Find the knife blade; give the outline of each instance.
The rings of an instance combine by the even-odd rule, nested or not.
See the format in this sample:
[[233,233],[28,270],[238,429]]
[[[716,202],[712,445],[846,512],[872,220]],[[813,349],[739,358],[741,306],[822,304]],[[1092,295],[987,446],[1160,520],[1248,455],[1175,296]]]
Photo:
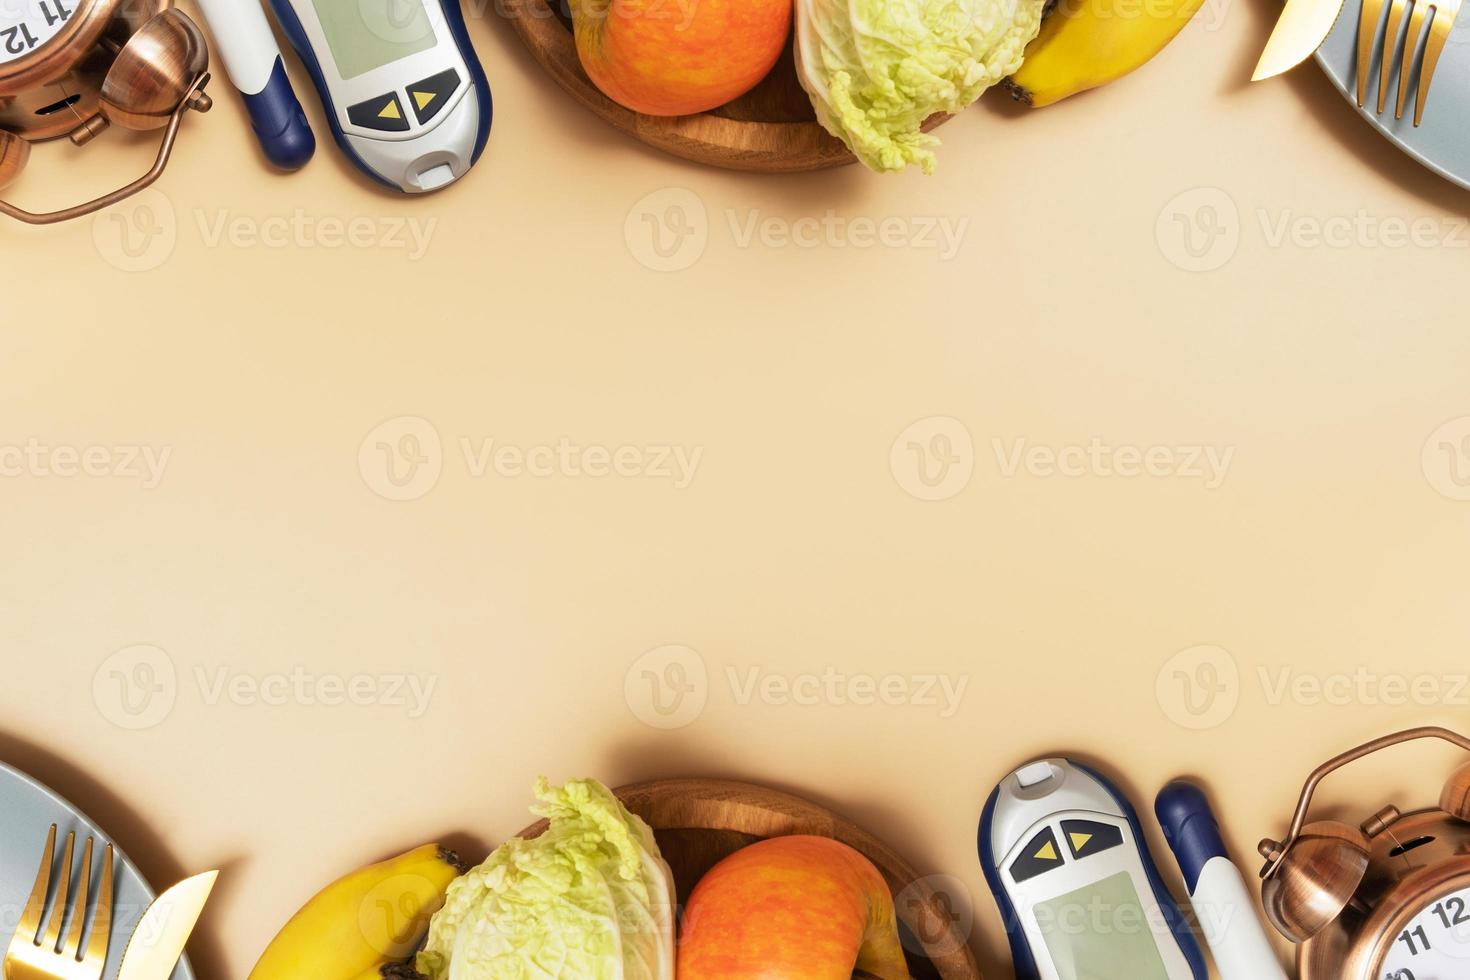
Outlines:
[[171,887],[152,902],[135,928],[126,948],[117,980],[167,980],[171,977],[214,886],[218,872],[212,871],[190,878]]
[[1311,56],[1322,44],[1332,29],[1343,8],[1343,0],[1287,0],[1286,6],[1276,25],[1252,77],[1252,81],[1260,81],[1286,72]]

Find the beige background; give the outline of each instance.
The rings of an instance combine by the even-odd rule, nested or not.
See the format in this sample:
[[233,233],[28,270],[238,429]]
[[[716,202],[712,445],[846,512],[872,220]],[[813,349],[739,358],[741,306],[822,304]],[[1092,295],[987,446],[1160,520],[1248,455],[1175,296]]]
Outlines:
[[[30,461],[0,480],[0,638],[13,666],[0,754],[58,786],[108,825],[157,882],[216,865],[227,873],[193,950],[202,978],[240,977],[298,902],[338,872],[432,838],[487,848],[524,824],[533,776],[594,775],[611,783],[683,773],[744,777],[809,794],[895,841],[923,871],[951,875],[974,897],[974,945],[992,976],[1007,977],[1000,926],[973,855],[982,798],[1004,771],[1038,753],[1069,750],[1103,762],[1145,806],[1172,775],[1206,778],[1241,854],[1282,828],[1306,770],[1336,750],[1402,725],[1465,722],[1466,540],[1470,465],[1468,417],[1464,194],[1402,159],[1354,116],[1314,68],[1257,88],[1241,84],[1269,28],[1263,2],[1228,0],[1207,10],[1158,62],[1110,90],[1032,115],[993,98],[945,128],[941,174],[881,179],[856,170],[773,180],[704,170],[656,155],[610,131],[540,77],[503,21],[471,23],[498,97],[492,148],[473,178],[431,201],[393,200],[355,179],[330,149],[294,178],[265,172],[226,85],[212,117],[190,120],[177,161],[156,194],[112,217],[45,231],[6,226],[5,325],[0,334],[0,447],[101,447],[110,476],[66,476]],[[1051,475],[1036,465],[1009,472],[995,448],[1086,446],[1094,436],[1110,447],[1209,447],[1234,454],[1219,487],[1194,476]],[[636,447],[624,464],[653,467],[660,446],[702,454],[687,487],[661,476],[475,475],[462,448],[495,445]],[[833,669],[846,677],[967,683],[960,710],[743,694],[749,673],[777,685]],[[143,167],[150,148],[114,136],[83,153],[47,146],[13,197],[58,205]],[[1328,785],[1326,803],[1357,819],[1387,801],[1428,805],[1455,757],[1423,747]],[[674,730],[659,730],[642,657],[674,643],[698,688]],[[377,443],[402,446],[406,416],[426,419],[441,442],[411,500],[396,502]],[[329,705],[296,693],[269,704],[249,687],[298,668],[329,684],[364,676],[383,696],[373,706]],[[898,219],[893,236],[966,224],[958,254],[909,245],[859,247],[850,219]],[[694,230],[659,273],[645,212]],[[814,248],[782,243],[778,232],[833,211],[835,231]],[[171,453],[158,485],[125,472],[128,446]],[[418,718],[386,690],[407,674],[437,686]],[[943,450],[955,467],[932,493],[909,444]],[[1387,247],[1373,232],[1417,221],[1434,246]],[[1184,248],[1177,216],[1219,234],[1196,261]],[[357,244],[334,247],[319,222],[365,220]],[[428,250],[404,249],[383,219],[417,222]],[[1180,676],[1206,679],[1217,668],[1217,699],[1186,701]],[[1348,248],[1311,240],[1352,218]],[[743,241],[751,216],[776,231]]]

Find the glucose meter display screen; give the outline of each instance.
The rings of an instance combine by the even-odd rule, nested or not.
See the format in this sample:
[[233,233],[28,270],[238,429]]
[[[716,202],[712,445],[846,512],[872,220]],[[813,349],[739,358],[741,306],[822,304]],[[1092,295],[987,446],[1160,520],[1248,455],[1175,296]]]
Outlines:
[[312,0],[341,77],[348,80],[435,46],[436,38],[423,0]]
[[1037,904],[1034,909],[1052,960],[1060,980],[1170,980],[1137,891],[1128,872],[1123,872],[1055,899]]

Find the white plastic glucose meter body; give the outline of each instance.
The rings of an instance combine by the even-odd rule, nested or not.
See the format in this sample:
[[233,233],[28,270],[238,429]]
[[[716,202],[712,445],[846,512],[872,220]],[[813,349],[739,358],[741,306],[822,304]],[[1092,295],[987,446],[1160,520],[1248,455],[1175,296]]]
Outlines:
[[489,86],[466,30],[459,0],[270,0],[282,27],[313,78],[340,147],[361,170],[382,184],[409,194],[435,191],[463,177],[483,153],[491,125],[492,104]]
[[1061,758],[1030,763],[1007,777],[987,802],[980,829],[979,845],[986,876],[1006,921],[1018,980],[1207,980],[1202,954],[1149,855],[1135,811],[1120,792],[1091,770]]

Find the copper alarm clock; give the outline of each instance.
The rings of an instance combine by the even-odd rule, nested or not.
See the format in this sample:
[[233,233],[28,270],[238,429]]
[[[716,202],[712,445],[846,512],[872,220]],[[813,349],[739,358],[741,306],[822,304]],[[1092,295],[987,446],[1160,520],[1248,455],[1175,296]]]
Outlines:
[[1314,792],[1324,777],[1348,764],[1389,747],[1424,738],[1444,739],[1470,752],[1470,740],[1443,728],[1419,728],[1382,738],[1338,756],[1317,769],[1308,780],[1285,841],[1263,840],[1263,898],[1268,918],[1288,938],[1297,943],[1300,980],[1465,980],[1470,977],[1470,765],[1462,766],[1445,784],[1438,806],[1406,812],[1388,805],[1356,827],[1333,820],[1306,821]]
[[208,48],[201,31],[187,16],[171,8],[171,0],[0,0],[0,189],[15,181],[27,164],[33,143],[69,136],[74,144],[85,145],[111,125],[135,131],[166,130],[154,167],[141,178],[96,200],[60,211],[36,214],[0,201],[0,212],[30,223],[53,223],[96,211],[154,183],[168,162],[183,115],[189,110],[208,111]]

